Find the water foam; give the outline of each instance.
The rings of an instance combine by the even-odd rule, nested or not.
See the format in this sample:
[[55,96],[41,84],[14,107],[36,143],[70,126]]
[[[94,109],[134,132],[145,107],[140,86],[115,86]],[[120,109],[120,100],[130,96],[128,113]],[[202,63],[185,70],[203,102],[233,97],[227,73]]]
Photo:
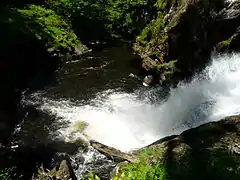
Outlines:
[[[150,103],[148,95],[143,99],[139,99],[142,91],[137,91],[131,94],[108,91],[99,93],[96,99],[93,99],[91,103],[87,105],[77,104],[66,100],[62,101],[54,101],[46,98],[42,98],[41,109],[52,113],[66,121],[70,122],[69,128],[59,130],[67,137],[71,133],[72,129],[71,125],[79,120],[87,122],[89,124],[84,133],[91,139],[95,140],[123,151],[127,151],[143,147],[163,137],[174,134],[178,134],[187,129],[195,127],[204,123],[215,121],[230,115],[240,114],[240,54],[234,54],[232,55],[226,55],[213,58],[211,63],[201,74],[197,74],[190,83],[180,83],[176,89],[171,89],[169,97],[160,103],[156,104]],[[148,94],[156,93],[156,89],[146,89],[145,93]],[[157,89],[157,93],[161,93],[161,89]]]

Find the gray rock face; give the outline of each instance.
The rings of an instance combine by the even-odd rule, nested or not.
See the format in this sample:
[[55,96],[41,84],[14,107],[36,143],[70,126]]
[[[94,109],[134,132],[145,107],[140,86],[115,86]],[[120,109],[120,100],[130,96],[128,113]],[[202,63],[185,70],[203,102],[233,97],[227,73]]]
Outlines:
[[[134,49],[144,58],[143,67],[152,68],[157,64],[163,64],[172,60],[177,60],[176,66],[180,71],[178,74],[185,76],[191,75],[195,69],[203,68],[207,62],[211,53],[220,42],[227,41],[223,44],[227,45],[227,49],[239,50],[240,46],[239,39],[240,17],[240,0],[170,0],[163,11],[165,12],[159,11],[159,17],[157,18],[156,23],[151,25],[149,28],[153,27],[152,33],[148,35],[148,39],[144,39],[145,43],[141,43],[138,39]],[[160,21],[163,15],[164,25],[161,30],[157,30],[158,27],[162,21]],[[158,63],[155,63],[157,59]]]
[[210,180],[214,179],[223,180],[238,180],[240,177],[240,171],[239,167],[240,159],[240,116],[234,116],[222,120],[218,122],[209,123],[186,131],[178,136],[173,136],[162,139],[143,149],[133,152],[137,157],[147,149],[153,151],[152,156],[149,155],[145,164],[151,165],[151,163],[158,164],[161,171],[165,175],[165,179],[178,180],[182,179],[187,180],[200,180],[205,179]]

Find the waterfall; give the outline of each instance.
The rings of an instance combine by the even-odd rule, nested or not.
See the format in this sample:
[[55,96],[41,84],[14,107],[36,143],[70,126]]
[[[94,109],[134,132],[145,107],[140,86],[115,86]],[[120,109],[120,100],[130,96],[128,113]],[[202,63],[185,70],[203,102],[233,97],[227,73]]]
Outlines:
[[161,138],[175,134],[179,134],[185,130],[195,127],[208,122],[217,121],[227,116],[240,114],[240,54],[225,54],[227,55],[214,56],[208,66],[200,73],[195,75],[190,82],[180,82],[176,88],[171,89],[167,97],[159,99],[158,102],[153,103],[152,98],[159,96],[162,92],[163,88],[148,88],[144,87],[137,90],[133,93],[128,93],[116,91],[110,89],[106,91],[100,92],[88,104],[66,99],[55,100],[44,97],[44,94],[33,94],[34,98],[40,100],[39,109],[46,111],[59,117],[61,121],[69,121],[69,127],[58,130],[67,140],[72,131],[73,124],[79,121],[85,121],[88,125],[82,134],[76,133],[76,137],[85,134],[88,138],[123,151],[128,151],[143,147]]

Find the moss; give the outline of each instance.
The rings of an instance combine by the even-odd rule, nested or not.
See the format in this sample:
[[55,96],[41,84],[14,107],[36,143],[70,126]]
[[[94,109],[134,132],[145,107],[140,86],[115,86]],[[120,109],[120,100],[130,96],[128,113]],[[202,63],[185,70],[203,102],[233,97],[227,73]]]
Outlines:
[[36,178],[33,177],[32,180],[49,180],[56,179],[67,180],[71,179],[70,169],[69,168],[68,164],[66,160],[62,160],[64,161],[61,161],[58,171],[55,166],[51,171],[47,172],[46,173],[44,169],[42,165],[38,170],[38,172],[36,176],[35,176]]
[[87,178],[84,178],[84,180],[100,180],[100,178],[96,175],[94,173],[90,172]]
[[199,147],[192,150],[189,146],[181,142],[173,148],[169,145],[168,150],[163,153],[158,153],[162,150],[157,148],[153,149],[149,148],[139,154],[140,161],[136,163],[128,164],[121,169],[119,174],[112,178],[112,180],[135,180],[133,179],[144,180],[152,179],[161,180],[176,180],[183,179],[187,180],[207,178],[212,179],[219,179],[226,180],[231,179],[235,180],[239,179],[240,175],[240,156],[236,154],[231,153],[226,150],[216,149],[211,150],[206,150],[202,151]]
[[137,39],[141,44],[146,45],[149,41],[151,44],[155,44],[158,42],[156,42],[159,37],[161,37],[160,39],[161,41],[165,41],[167,39],[167,35],[164,30],[164,26],[165,24],[161,15],[160,17],[159,17],[148,25],[145,29],[143,29],[141,33],[137,38]]
[[235,121],[239,121],[240,120],[240,116],[232,116],[230,117],[229,117],[225,120]]
[[166,53],[167,47],[167,42],[168,36],[166,30],[165,32],[166,24],[164,18],[167,13],[167,7],[171,4],[172,0],[165,1],[161,0],[157,0],[154,6],[158,12],[157,18],[156,18],[143,29],[140,34],[136,39],[135,50],[143,57],[150,57],[152,60],[156,61],[156,60],[162,63],[164,62],[164,54]]
[[228,39],[224,41],[223,41],[220,43],[222,47],[225,47],[223,48],[228,49],[234,37],[234,35],[232,36]]
[[43,166],[41,166],[38,170],[36,177],[37,178],[31,178],[34,180],[36,179],[41,180],[51,180],[52,179],[51,176],[47,175],[49,174],[45,172]]
[[174,69],[175,65],[177,62],[177,60],[172,60],[166,63],[163,63],[155,66],[154,68],[158,69],[156,70],[159,71],[160,71],[164,69],[165,70]]
[[55,177],[57,173],[57,172],[56,168],[53,168],[49,173],[48,171],[48,175],[51,177]]
[[0,171],[0,179],[3,180],[12,179],[16,179],[17,177],[16,173],[15,173],[13,168],[1,168]]
[[112,178],[112,180],[132,180],[136,179],[141,180],[146,180],[150,179],[155,180],[164,180],[166,177],[164,165],[160,162],[162,162],[162,155],[161,151],[155,151],[155,150],[151,148],[147,148],[138,154],[139,158],[139,161],[135,163],[131,163],[126,165],[122,167],[119,173],[119,174]]
[[218,149],[210,154],[209,160],[210,162],[207,166],[209,175],[210,173],[214,178],[214,176],[218,178],[216,179],[233,179],[231,180],[239,179],[240,175],[240,156],[236,154],[228,152],[229,151]]
[[89,124],[83,121],[78,121],[74,123],[72,127],[72,133],[75,133],[80,132],[80,133],[84,131],[88,125]]
[[65,180],[69,180],[71,178],[70,171],[69,167],[66,160],[63,160],[60,164],[59,170],[57,171],[56,176],[57,179]]

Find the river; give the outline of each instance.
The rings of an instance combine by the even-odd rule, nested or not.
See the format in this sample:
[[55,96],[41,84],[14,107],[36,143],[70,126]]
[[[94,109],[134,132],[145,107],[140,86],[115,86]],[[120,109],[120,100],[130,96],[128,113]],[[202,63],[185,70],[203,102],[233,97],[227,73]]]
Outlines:
[[[95,140],[104,144],[126,152],[134,150],[148,145],[161,138],[175,134],[179,134],[185,130],[198,126],[205,123],[219,120],[227,116],[240,113],[240,55],[236,54],[213,57],[212,60],[202,73],[197,74],[188,82],[180,82],[177,87],[169,89],[161,87],[143,87],[141,81],[138,79],[140,58],[133,54],[130,47],[117,47],[107,48],[100,51],[90,53],[77,60],[66,62],[62,68],[57,71],[51,79],[50,83],[42,89],[35,92],[23,94],[22,106],[31,107],[26,113],[21,124],[16,129],[14,142],[19,145],[50,144],[55,141],[62,140],[69,143],[78,138]],[[86,174],[91,171],[94,171],[102,177],[108,180],[108,176],[103,174],[109,172],[115,166],[112,162],[92,148],[88,146],[87,150],[81,149],[71,155],[71,157],[77,178],[80,179],[82,175]],[[86,122],[86,128],[81,132],[74,132],[75,125],[80,122]],[[131,74],[136,75],[134,78]]]

